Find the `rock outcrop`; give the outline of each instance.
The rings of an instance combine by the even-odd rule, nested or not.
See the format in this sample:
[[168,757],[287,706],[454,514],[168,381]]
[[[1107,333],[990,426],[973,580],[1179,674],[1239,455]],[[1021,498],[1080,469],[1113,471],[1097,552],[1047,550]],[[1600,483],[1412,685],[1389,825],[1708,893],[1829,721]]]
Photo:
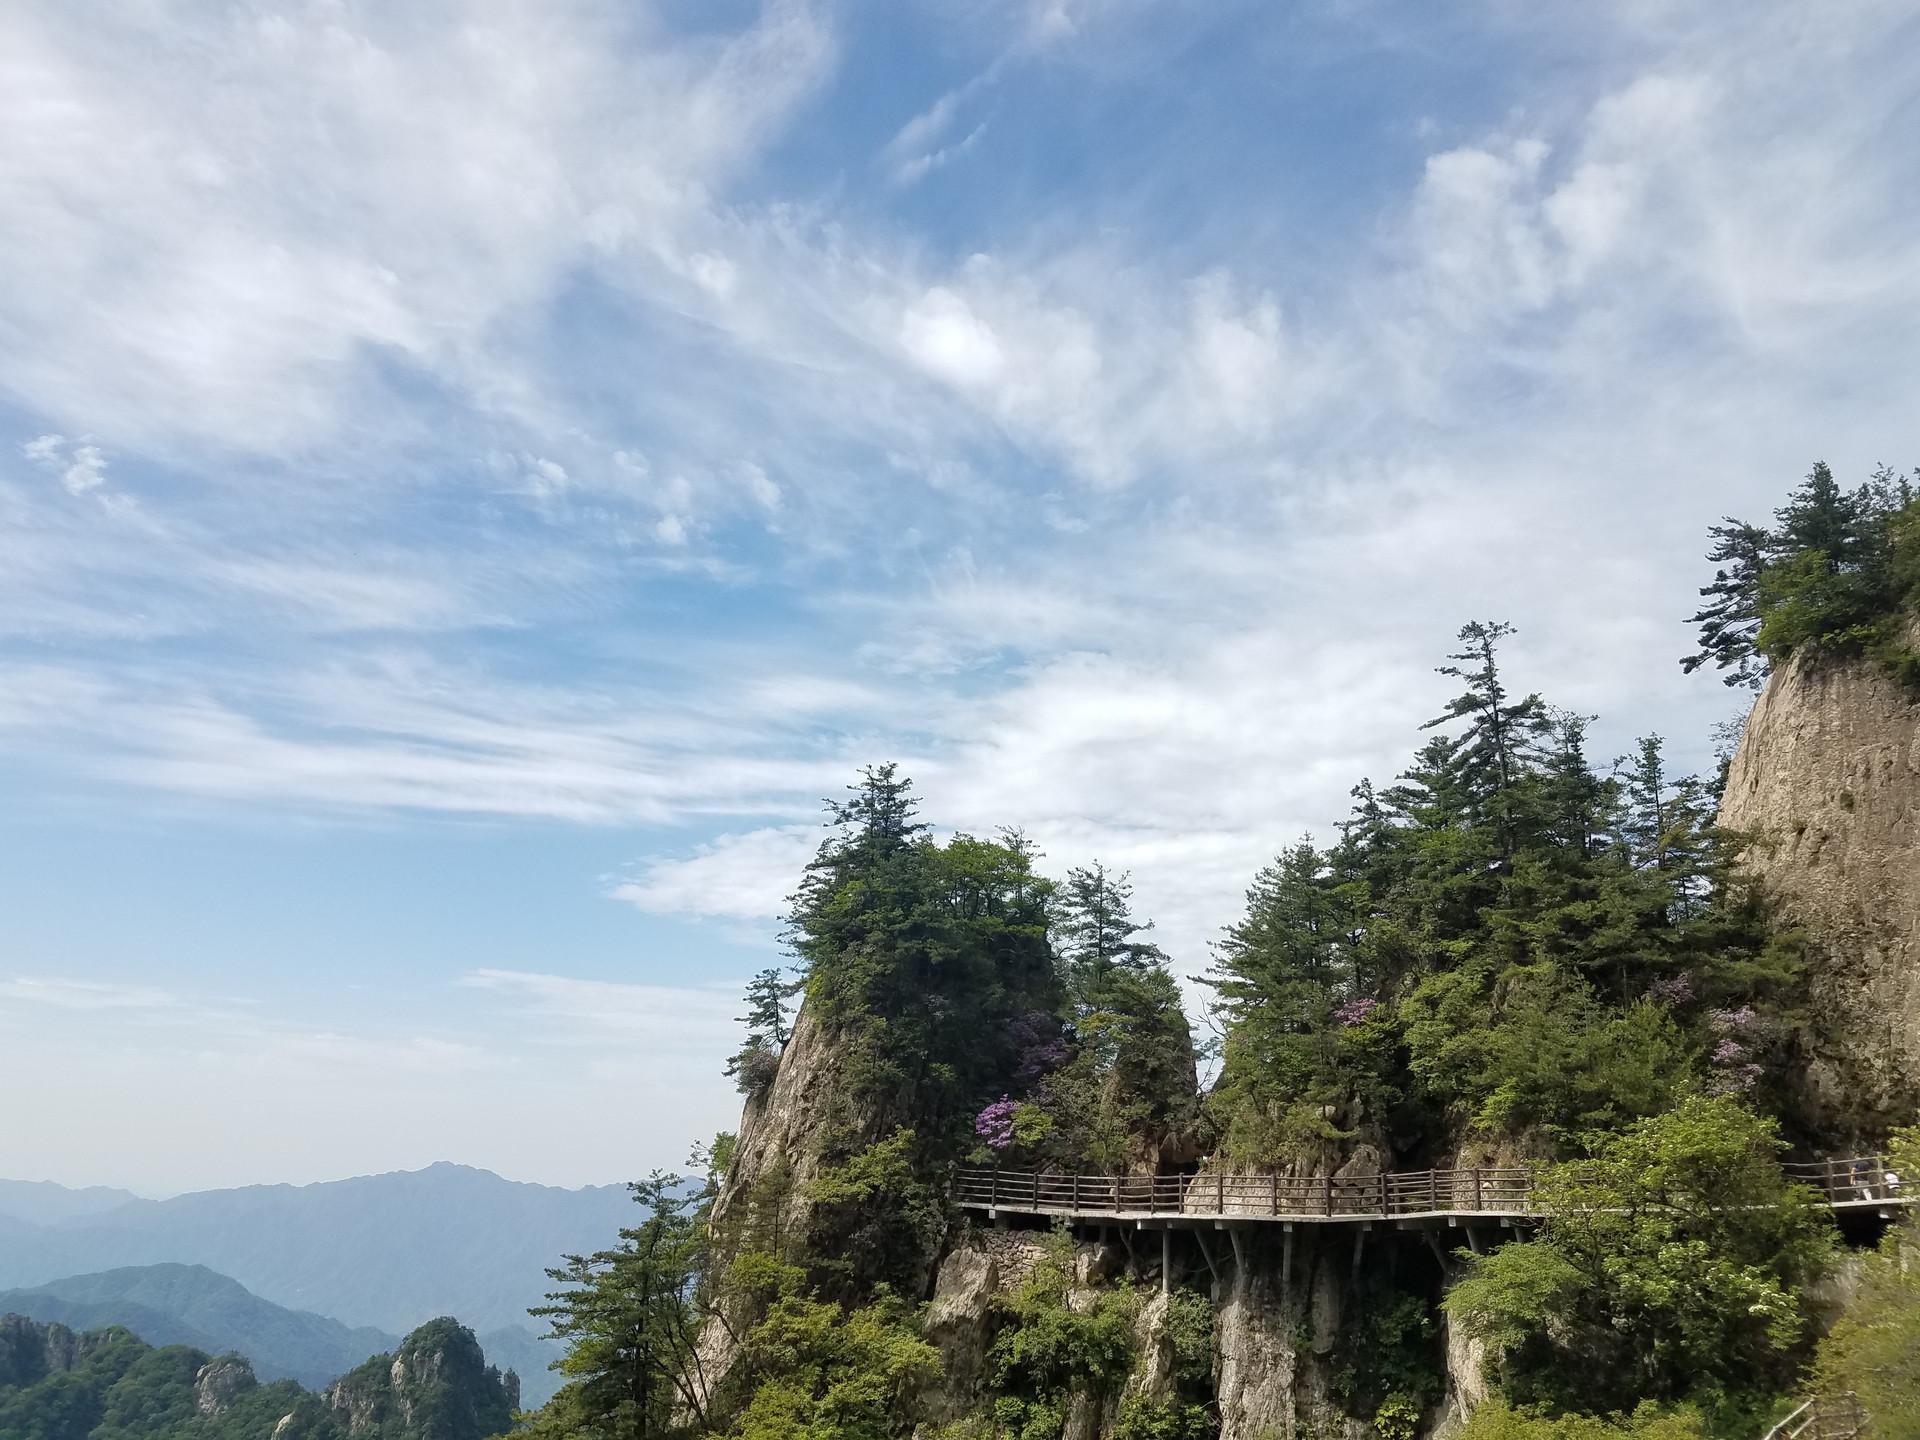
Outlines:
[[225,1412],[237,1397],[256,1387],[257,1381],[248,1361],[239,1355],[228,1354],[211,1360],[199,1370],[195,1377],[194,1390],[195,1407],[198,1414],[208,1417],[217,1416]]
[[1745,860],[1787,920],[1807,930],[1811,1022],[1803,1068],[1808,1120],[1826,1135],[1876,1140],[1889,1124],[1909,1121],[1920,1098],[1920,700],[1870,659],[1832,660],[1797,656],[1771,677],[1751,715],[1731,766],[1720,814],[1721,825],[1754,837]]
[[349,1437],[381,1432],[397,1424],[412,1430],[431,1415],[433,1433],[444,1440],[478,1440],[507,1431],[519,1402],[517,1382],[488,1365],[471,1330],[444,1316],[416,1328],[391,1356],[377,1355],[336,1382],[323,1396],[328,1411]]

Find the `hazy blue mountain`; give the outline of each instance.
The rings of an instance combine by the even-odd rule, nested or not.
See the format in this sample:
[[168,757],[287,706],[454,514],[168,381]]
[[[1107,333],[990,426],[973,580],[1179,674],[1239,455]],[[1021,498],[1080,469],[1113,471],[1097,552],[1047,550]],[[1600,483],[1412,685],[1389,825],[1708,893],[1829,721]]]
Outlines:
[[[401,1338],[372,1327],[349,1327],[321,1315],[287,1309],[260,1298],[230,1278],[198,1265],[161,1264],[69,1277],[37,1287],[0,1292],[0,1314],[19,1314],[40,1323],[61,1323],[77,1333],[121,1325],[152,1346],[185,1345],[216,1355],[231,1351],[245,1355],[261,1380],[290,1378],[318,1390],[377,1353],[392,1352]],[[523,1403],[541,1405],[558,1386],[558,1378],[546,1366],[561,1352],[528,1327],[504,1327],[478,1336],[488,1363],[521,1375]]]
[[32,1287],[66,1276],[124,1267],[171,1263],[206,1266],[274,1304],[398,1335],[436,1316],[453,1315],[482,1335],[509,1327],[532,1329],[526,1310],[540,1301],[548,1285],[544,1272],[566,1253],[604,1249],[639,1216],[624,1186],[603,1186],[572,1190],[508,1181],[487,1171],[443,1163],[428,1168],[297,1187],[282,1185],[199,1192],[162,1201],[132,1200],[107,1211],[49,1226],[0,1221],[0,1287]]
[[47,1181],[21,1181],[0,1179],[0,1217],[41,1226],[56,1225],[97,1216],[139,1199],[132,1192],[100,1186],[72,1188]]
[[395,1349],[400,1337],[371,1327],[350,1328],[325,1316],[283,1308],[257,1296],[232,1279],[200,1265],[162,1264],[67,1277],[38,1287],[0,1292],[0,1313],[19,1313],[39,1322],[61,1322],[77,1332],[121,1324],[154,1347],[182,1343],[215,1355],[234,1350],[248,1357],[256,1374],[264,1380],[291,1378],[310,1388],[319,1388],[376,1353]]

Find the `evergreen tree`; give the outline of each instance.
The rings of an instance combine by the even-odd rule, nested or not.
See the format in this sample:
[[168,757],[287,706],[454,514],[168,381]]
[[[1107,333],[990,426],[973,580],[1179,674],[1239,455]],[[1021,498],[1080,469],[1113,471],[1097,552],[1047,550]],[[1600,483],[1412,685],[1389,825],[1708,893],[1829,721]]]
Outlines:
[[1715,579],[1699,593],[1708,601],[1690,620],[1700,626],[1700,649],[1680,662],[1688,673],[1710,661],[1729,672],[1726,683],[1758,686],[1771,666],[1800,651],[1836,654],[1870,653],[1900,678],[1920,683],[1920,657],[1901,635],[1902,624],[1920,603],[1920,508],[1912,479],[1881,465],[1861,487],[1848,493],[1824,463],[1817,463],[1776,514],[1771,530],[1729,518],[1710,530]]
[[1503,859],[1510,863],[1519,839],[1516,794],[1551,723],[1544,701],[1535,693],[1511,702],[1498,663],[1498,643],[1516,632],[1505,622],[1470,622],[1457,633],[1464,648],[1449,657],[1455,664],[1438,667],[1438,673],[1463,681],[1467,688],[1423,728],[1430,729],[1465,720],[1466,730],[1457,737],[1454,757],[1460,781],[1477,814],[1491,821],[1500,843]]
[[683,1433],[682,1415],[707,1428],[705,1387],[697,1383],[696,1338],[701,1317],[693,1303],[704,1256],[704,1195],[690,1191],[681,1177],[658,1173],[631,1187],[646,1216],[637,1226],[621,1229],[616,1247],[590,1255],[568,1255],[563,1266],[547,1272],[559,1286],[532,1314],[550,1321],[550,1337],[566,1342],[568,1350],[558,1367],[568,1381],[537,1417],[529,1433],[544,1440],[586,1435],[602,1440],[647,1440]]
[[1754,646],[1760,626],[1760,578],[1774,547],[1769,531],[1728,517],[1708,531],[1714,542],[1706,558],[1718,567],[1712,582],[1698,591],[1706,602],[1687,622],[1700,626],[1700,650],[1681,661],[1688,674],[1710,661],[1718,668],[1730,671],[1723,683],[1757,689],[1765,677],[1765,667]]
[[736,1078],[739,1089],[746,1094],[760,1094],[773,1080],[781,1054],[791,1034],[788,1024],[788,1001],[804,986],[804,979],[789,979],[779,967],[768,967],[755,975],[746,988],[747,1013],[736,1020],[747,1026],[747,1036],[741,1048],[728,1061],[727,1074]]
[[1089,866],[1070,869],[1065,882],[1052,896],[1049,931],[1071,1002],[1081,1010],[1101,1009],[1105,993],[1117,971],[1138,973],[1165,962],[1159,947],[1137,938],[1152,930],[1152,924],[1133,918],[1131,878],[1126,872],[1112,873],[1098,860]]

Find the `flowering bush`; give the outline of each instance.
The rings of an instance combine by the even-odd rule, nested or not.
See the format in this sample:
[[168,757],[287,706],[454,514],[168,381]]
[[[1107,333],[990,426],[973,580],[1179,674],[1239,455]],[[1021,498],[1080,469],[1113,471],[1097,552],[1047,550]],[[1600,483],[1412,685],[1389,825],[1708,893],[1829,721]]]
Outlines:
[[1379,1001],[1365,997],[1348,1000],[1334,1010],[1334,1018],[1344,1026],[1356,1026],[1362,1024],[1378,1007]]
[[1014,1142],[1014,1116],[1020,1105],[1004,1095],[1000,1100],[988,1105],[975,1117],[974,1132],[986,1145],[997,1151],[1004,1151]]
[[1060,1029],[1059,1022],[1042,1010],[1030,1010],[1015,1017],[1009,1022],[1008,1031],[1016,1055],[1015,1077],[1022,1085],[1031,1085],[1064,1064],[1070,1056],[1070,1049]]
[[1686,1004],[1694,998],[1694,989],[1691,975],[1682,974],[1662,978],[1653,982],[1646,990],[1644,998],[1649,1001],[1675,1007]]

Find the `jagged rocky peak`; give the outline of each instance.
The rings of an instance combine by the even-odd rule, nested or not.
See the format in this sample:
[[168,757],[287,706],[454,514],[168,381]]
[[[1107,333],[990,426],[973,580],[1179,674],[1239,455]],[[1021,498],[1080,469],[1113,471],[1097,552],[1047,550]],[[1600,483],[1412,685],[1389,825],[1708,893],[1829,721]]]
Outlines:
[[117,1328],[78,1333],[58,1322],[41,1324],[21,1314],[0,1315],[0,1386],[30,1384],[49,1375],[67,1372],[101,1347],[128,1333]]
[[326,1407],[349,1436],[378,1433],[390,1420],[412,1428],[429,1412],[435,1417],[435,1432],[449,1440],[474,1440],[504,1432],[519,1404],[517,1380],[488,1365],[472,1331],[449,1317],[440,1317],[414,1329],[391,1356],[377,1355],[339,1380],[325,1394]]
[[[1805,1074],[1812,1119],[1824,1132],[1872,1138],[1887,1125],[1908,1119],[1920,1097],[1920,697],[1870,658],[1835,659],[1797,656],[1772,675],[1749,718],[1729,773],[1719,821],[1755,838],[1745,860],[1788,919],[1808,932],[1811,1023]],[[1908,644],[1920,642],[1920,621],[1909,627]]]
[[257,1382],[249,1362],[238,1354],[228,1354],[214,1358],[202,1367],[195,1376],[194,1393],[196,1411],[203,1416],[216,1416],[228,1409],[236,1398],[254,1388]]

